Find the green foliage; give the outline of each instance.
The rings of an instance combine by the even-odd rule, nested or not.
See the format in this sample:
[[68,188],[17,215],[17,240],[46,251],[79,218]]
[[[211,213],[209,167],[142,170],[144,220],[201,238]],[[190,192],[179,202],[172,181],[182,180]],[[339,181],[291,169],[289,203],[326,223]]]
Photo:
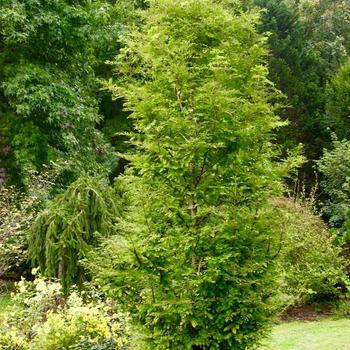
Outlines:
[[[350,7],[348,1],[331,1],[327,0],[313,1],[275,0],[255,0],[252,2],[263,9],[262,23],[258,29],[263,32],[270,32],[269,43],[271,54],[269,58],[270,78],[281,90],[286,96],[286,107],[282,115],[283,119],[290,120],[290,127],[281,130],[280,141],[286,148],[292,144],[304,143],[308,159],[315,159],[319,158],[322,148],[329,144],[329,135],[327,119],[325,119],[325,106],[327,98],[327,84],[340,66],[346,59],[349,53],[350,17]],[[313,177],[313,169],[309,165],[308,175]]]
[[58,195],[36,219],[30,230],[29,247],[29,254],[33,265],[38,264],[43,274],[61,279],[63,287],[66,291],[72,284],[81,282],[84,274],[79,260],[85,258],[88,251],[99,243],[100,239],[109,235],[112,231],[113,224],[118,215],[118,209],[114,194],[107,184],[97,179],[86,177],[81,177],[69,186],[65,193]]
[[28,248],[27,232],[38,214],[43,208],[50,195],[54,186],[54,182],[58,175],[56,169],[48,169],[41,174],[31,171],[28,175],[25,188],[20,191],[12,186],[0,185],[0,215],[1,219],[0,224],[0,274],[4,279],[9,274],[14,274],[18,276],[26,272],[29,266],[27,261],[28,257],[27,246]]
[[279,163],[273,160],[279,156],[272,144],[273,133],[281,124],[268,100],[276,97],[267,78],[265,39],[254,31],[259,18],[255,12],[244,13],[235,1],[218,2],[210,0],[163,0],[150,2],[150,9],[142,13],[142,24],[140,30],[133,27],[124,35],[125,46],[115,61],[117,83],[106,83],[116,97],[125,97],[127,109],[131,111],[135,131],[129,134],[134,149],[124,156],[132,162],[127,174],[121,178],[130,204],[117,226],[118,234],[111,238],[94,257],[90,264],[97,280],[115,300],[133,315],[135,321],[146,335],[144,348],[157,349],[247,349],[257,343],[266,330],[273,314],[271,300],[276,288],[274,258],[278,249],[272,214],[275,209],[268,199],[282,190],[281,177],[293,162]]
[[327,228],[320,217],[316,216],[312,211],[309,203],[293,202],[287,199],[281,198],[274,201],[280,209],[279,214],[279,222],[282,235],[281,246],[281,253],[279,254],[280,266],[282,270],[282,274],[281,287],[282,297],[281,301],[284,307],[306,303],[317,300],[335,300],[341,296],[348,283],[344,268],[346,263],[341,256],[341,249],[335,245],[334,237]]
[[106,1],[76,1],[72,3],[64,0],[12,1],[0,0],[0,7],[0,94],[2,102],[0,106],[1,113],[7,116],[9,125],[6,131],[12,158],[12,166],[23,173],[29,168],[35,167],[39,169],[44,164],[51,160],[64,159],[74,159],[75,166],[69,170],[76,174],[83,169],[101,172],[101,163],[110,163],[110,152],[96,126],[101,118],[98,112],[98,97],[96,93],[97,85],[95,73],[107,58],[116,53],[115,42],[118,35],[120,26],[117,9]]
[[336,133],[339,138],[350,138],[350,131],[348,126],[349,122],[350,112],[350,60],[342,66],[340,68],[336,75],[333,78],[329,86],[328,92],[327,107],[327,125]]
[[34,350],[46,349],[47,350],[55,350],[59,348],[77,350],[113,350],[126,349],[126,345],[128,340],[122,333],[123,329],[121,324],[117,323],[117,316],[109,316],[103,308],[104,304],[92,304],[84,305],[82,299],[73,293],[69,298],[66,305],[66,311],[63,313],[49,313],[46,322],[36,329],[37,335],[30,344],[29,349]]
[[350,190],[349,186],[350,168],[350,142],[345,140],[341,141],[334,139],[331,149],[325,149],[322,158],[317,163],[319,171],[322,175],[321,186],[324,196],[320,204],[323,212],[328,218],[330,225],[339,229],[344,234],[346,230],[346,212],[350,205]]
[[85,301],[83,297],[75,292],[71,293],[66,299],[63,295],[61,284],[54,282],[50,282],[42,278],[37,278],[32,282],[27,282],[23,280],[17,284],[17,291],[13,296],[13,304],[0,317],[0,350],[55,350],[60,349],[89,350],[124,350],[128,348],[130,336],[125,315],[113,313],[108,304],[100,300]]
[[[288,306],[324,297],[339,297],[348,284],[342,268],[343,262],[326,226],[306,206],[285,201],[280,209],[276,204],[283,192],[281,178],[302,161],[300,155],[282,162],[275,137],[279,127],[285,124],[275,114],[279,113],[291,125],[278,133],[285,154],[292,144],[305,143],[308,159],[317,159],[332,130],[340,137],[349,138],[350,74],[350,3],[346,0],[149,0],[73,0],[0,0],[0,274],[26,272],[28,255],[46,276],[59,278],[63,286],[40,279],[31,284],[21,282],[11,311],[0,317],[0,349],[14,350],[69,349],[123,350],[130,347],[125,324],[99,301],[95,306],[73,293],[67,300],[64,296],[72,286],[90,278],[85,266],[90,267],[96,279],[121,307],[129,312],[143,336],[142,349],[224,349],[245,350],[258,344],[276,310],[276,300]],[[350,141],[336,141],[317,164],[322,175],[320,205],[331,226],[342,232],[336,237],[342,244],[350,225]],[[129,162],[128,171],[116,182],[122,196],[99,179],[122,172]],[[63,165],[51,179],[40,174],[51,161]],[[2,183],[4,170],[14,183],[23,185],[23,192]],[[117,157],[104,139],[108,137],[123,157],[117,168]],[[280,110],[281,95],[271,81],[285,94],[286,108]],[[256,5],[263,9],[259,16],[258,11],[242,10]],[[122,48],[121,53],[108,65],[104,64]],[[65,193],[56,195],[66,184],[71,184]],[[106,79],[105,89],[100,91],[100,79]],[[119,100],[110,102],[110,93]],[[120,213],[121,201],[126,210]]]

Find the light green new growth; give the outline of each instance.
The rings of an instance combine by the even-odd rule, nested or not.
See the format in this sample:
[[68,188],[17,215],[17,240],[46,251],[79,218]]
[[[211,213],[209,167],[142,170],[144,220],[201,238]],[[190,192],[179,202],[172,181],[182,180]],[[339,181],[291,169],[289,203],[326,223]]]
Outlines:
[[278,239],[271,213],[274,209],[268,198],[281,193],[281,177],[290,163],[277,162],[278,152],[272,145],[273,133],[282,124],[269,100],[277,98],[267,78],[265,38],[256,33],[255,28],[259,18],[256,12],[245,13],[236,1],[192,0],[161,0],[150,2],[150,9],[143,12],[141,29],[132,28],[124,37],[124,47],[116,60],[117,84],[111,82],[107,84],[116,97],[124,97],[134,123],[135,132],[129,135],[135,151],[127,155],[132,165],[123,179],[132,205],[118,224],[120,235],[114,237],[96,257],[92,265],[99,282],[106,285],[106,290],[128,310],[147,335],[148,345],[142,349],[193,349],[229,349],[242,350],[252,347],[265,331],[272,314],[271,297],[277,289],[273,260],[278,251]]

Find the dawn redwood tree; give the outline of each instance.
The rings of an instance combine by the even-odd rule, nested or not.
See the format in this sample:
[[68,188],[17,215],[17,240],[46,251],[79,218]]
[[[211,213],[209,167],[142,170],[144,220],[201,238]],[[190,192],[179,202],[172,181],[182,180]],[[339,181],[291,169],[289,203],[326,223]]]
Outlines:
[[265,39],[254,30],[259,19],[255,12],[243,12],[236,1],[194,0],[150,0],[150,7],[141,14],[142,18],[140,28],[132,27],[124,35],[124,47],[115,61],[117,80],[106,84],[116,97],[125,98],[125,108],[132,112],[130,116],[134,124],[134,131],[129,135],[133,148],[126,156],[130,162],[129,168],[119,181],[123,184],[129,204],[117,225],[118,234],[112,237],[96,255],[91,266],[95,273],[96,281],[104,285],[114,299],[133,315],[135,322],[145,334],[146,349],[247,349],[259,342],[273,316],[272,299],[276,290],[274,260],[279,248],[279,240],[273,229],[273,207],[270,198],[281,193],[281,178],[291,162],[278,162],[278,153],[272,145],[274,130],[282,124],[274,112],[270,99],[276,97],[267,78]]

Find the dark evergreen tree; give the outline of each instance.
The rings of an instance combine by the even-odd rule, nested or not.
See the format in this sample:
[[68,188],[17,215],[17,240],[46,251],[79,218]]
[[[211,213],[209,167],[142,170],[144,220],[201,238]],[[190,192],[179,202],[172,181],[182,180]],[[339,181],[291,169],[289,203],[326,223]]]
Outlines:
[[287,148],[294,144],[304,143],[306,156],[310,161],[305,168],[307,177],[313,176],[313,160],[318,159],[322,153],[322,149],[330,143],[330,136],[326,116],[327,85],[339,67],[346,58],[349,50],[349,32],[350,24],[349,20],[350,8],[349,2],[324,0],[315,2],[311,1],[273,0],[254,0],[253,3],[263,9],[263,20],[258,29],[262,32],[269,32],[269,46],[271,51],[269,60],[270,78],[286,96],[286,107],[282,115],[283,119],[288,120],[290,124],[287,128],[283,128],[279,134],[280,143]]

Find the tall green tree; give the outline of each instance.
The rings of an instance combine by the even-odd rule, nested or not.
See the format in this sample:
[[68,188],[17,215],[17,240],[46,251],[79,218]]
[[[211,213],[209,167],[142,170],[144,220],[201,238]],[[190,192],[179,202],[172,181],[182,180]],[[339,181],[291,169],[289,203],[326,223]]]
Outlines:
[[135,131],[129,134],[133,149],[126,156],[132,164],[122,179],[130,205],[117,226],[118,233],[95,256],[91,265],[98,282],[105,286],[114,299],[133,315],[135,321],[146,334],[146,345],[142,348],[159,349],[247,349],[258,343],[268,326],[273,313],[271,300],[276,290],[274,258],[278,251],[278,240],[273,227],[271,214],[273,207],[270,198],[281,193],[281,177],[290,164],[276,161],[278,154],[272,144],[273,135],[277,127],[282,125],[269,101],[276,97],[267,78],[265,38],[255,32],[259,16],[254,12],[244,12],[236,1],[192,0],[159,0],[150,2],[150,8],[143,13],[141,29],[131,27],[124,36],[124,47],[115,61],[116,82],[106,83],[116,97],[125,99],[125,108],[130,111]]

